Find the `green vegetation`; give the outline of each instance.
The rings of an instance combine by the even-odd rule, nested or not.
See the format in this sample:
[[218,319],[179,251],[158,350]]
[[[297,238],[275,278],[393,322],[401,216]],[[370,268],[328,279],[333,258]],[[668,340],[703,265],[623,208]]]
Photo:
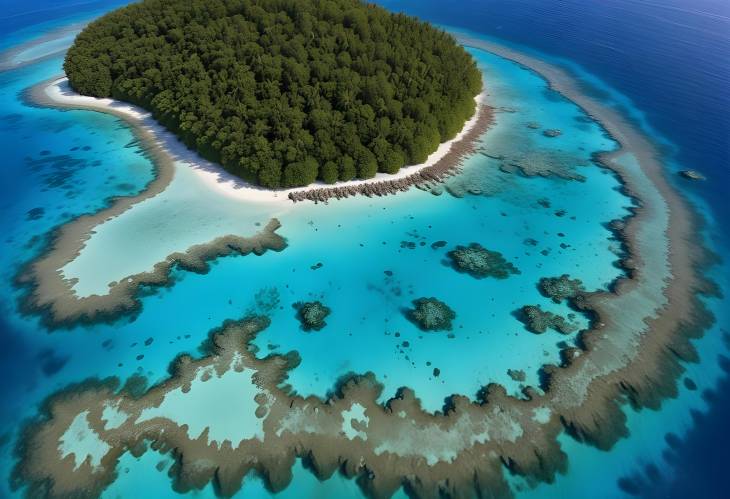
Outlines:
[[327,182],[373,177],[378,171],[393,173],[404,165],[423,162],[439,143],[455,136],[475,110],[474,96],[481,90],[481,76],[472,58],[450,35],[416,19],[353,0],[145,0],[109,13],[86,27],[69,50],[64,65],[72,88],[81,94],[125,100],[152,111],[157,120],[175,133],[186,145],[244,179],[272,188],[306,185],[318,179]]

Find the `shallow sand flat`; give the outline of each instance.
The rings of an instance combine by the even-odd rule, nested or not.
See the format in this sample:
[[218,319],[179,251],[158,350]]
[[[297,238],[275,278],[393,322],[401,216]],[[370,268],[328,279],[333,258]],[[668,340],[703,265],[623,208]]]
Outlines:
[[65,279],[78,279],[73,289],[80,298],[94,294],[103,295],[108,293],[109,283],[148,270],[171,254],[228,234],[243,236],[253,235],[272,218],[290,207],[290,201],[283,210],[255,203],[246,205],[229,197],[223,197],[207,183],[201,182],[193,170],[184,164],[176,162],[174,179],[164,192],[133,206],[125,213],[94,228],[94,232],[79,255],[61,269]]

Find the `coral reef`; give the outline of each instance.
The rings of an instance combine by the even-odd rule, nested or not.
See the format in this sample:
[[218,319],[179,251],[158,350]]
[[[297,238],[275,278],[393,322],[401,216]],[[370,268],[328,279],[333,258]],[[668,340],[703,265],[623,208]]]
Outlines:
[[421,329],[425,331],[429,331],[452,330],[452,322],[456,316],[455,312],[445,303],[433,297],[427,298],[423,297],[413,301],[414,309],[408,310],[406,316]]
[[497,279],[505,279],[514,274],[519,274],[520,272],[515,266],[504,258],[501,253],[494,251],[487,250],[478,243],[472,243],[468,246],[458,246],[453,250],[448,253],[453,266],[457,271],[467,273],[473,277],[478,278],[493,277]]
[[541,278],[538,284],[539,291],[545,296],[551,298],[554,303],[559,303],[566,299],[574,298],[581,293],[585,291],[581,280],[577,279],[570,279],[569,274],[564,274],[558,277]]
[[297,311],[297,318],[305,331],[315,330],[316,332],[326,326],[325,318],[330,314],[331,310],[319,301],[314,301],[312,302],[298,302],[294,304],[294,307]]
[[544,334],[549,328],[555,330],[563,334],[570,334],[578,329],[577,325],[567,320],[563,317],[548,311],[543,311],[539,305],[525,305],[516,314],[519,320],[524,323],[528,330],[536,334]]

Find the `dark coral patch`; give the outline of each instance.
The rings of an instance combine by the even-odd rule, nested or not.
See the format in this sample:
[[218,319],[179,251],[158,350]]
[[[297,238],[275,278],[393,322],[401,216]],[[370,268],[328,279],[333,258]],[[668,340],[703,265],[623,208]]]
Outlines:
[[487,250],[477,243],[471,243],[468,247],[462,246],[458,246],[447,254],[451,260],[452,265],[457,271],[467,273],[473,277],[478,278],[493,277],[497,279],[505,279],[514,274],[519,274],[520,272],[514,265],[505,259],[501,253],[494,251]]
[[331,313],[331,310],[319,301],[314,301],[312,302],[298,302],[294,304],[294,308],[297,310],[297,318],[305,331],[309,331],[313,330],[317,331],[326,326],[325,318]]
[[44,216],[45,214],[45,209],[42,207],[37,207],[28,211],[26,215],[26,219],[30,221],[38,220]]
[[578,326],[559,315],[548,311],[543,311],[539,305],[526,305],[517,311],[515,314],[518,319],[523,322],[529,331],[538,334],[545,333],[549,328],[557,331],[563,334],[569,334],[577,330]]
[[445,303],[433,297],[427,298],[423,297],[413,301],[414,308],[406,311],[406,317],[419,327],[423,331],[431,331],[452,330],[452,322],[456,316],[455,312]]
[[542,295],[551,298],[555,303],[559,303],[565,299],[570,299],[575,297],[584,291],[582,281],[578,279],[570,279],[569,274],[564,274],[559,277],[541,278],[538,284],[538,288]]

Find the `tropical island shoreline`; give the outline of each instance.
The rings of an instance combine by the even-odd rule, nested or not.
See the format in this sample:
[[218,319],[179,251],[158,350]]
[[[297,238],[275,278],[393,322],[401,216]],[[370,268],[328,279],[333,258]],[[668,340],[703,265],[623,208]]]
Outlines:
[[464,156],[474,151],[474,143],[486,132],[493,122],[494,110],[485,103],[487,95],[486,89],[475,97],[475,112],[455,137],[442,143],[422,164],[404,166],[395,174],[378,173],[372,178],[337,182],[333,184],[318,182],[306,186],[283,189],[271,189],[250,184],[227,172],[221,167],[203,158],[196,152],[189,149],[164,127],[155,121],[150,112],[134,105],[112,99],[103,99],[81,95],[72,90],[65,76],[47,81],[31,88],[27,93],[28,101],[35,105],[65,109],[85,109],[114,115],[133,127],[144,129],[139,136],[146,149],[154,150],[158,175],[171,180],[173,172],[158,171],[174,167],[174,162],[178,161],[192,168],[203,183],[225,196],[247,202],[278,203],[285,201],[325,201],[331,198],[341,198],[359,194],[367,196],[392,194],[404,191],[413,186],[425,184],[433,184],[443,180],[457,171]]
[[[295,208],[291,194],[306,195],[311,192],[314,200],[327,200],[321,194],[323,188],[318,184],[287,190],[273,190],[247,184],[189,149],[173,134],[155,121],[151,113],[130,104],[112,100],[82,96],[72,91],[64,77],[56,77],[29,88],[25,93],[25,100],[31,105],[71,110],[89,110],[113,115],[128,124],[154,166],[154,177],[142,191],[132,196],[122,196],[112,199],[109,207],[95,213],[78,217],[55,230],[49,241],[49,249],[23,268],[16,278],[18,285],[30,288],[21,302],[21,309],[30,314],[40,312],[49,327],[62,327],[78,322],[109,321],[140,308],[136,296],[140,286],[164,286],[169,284],[169,276],[174,264],[194,272],[207,272],[207,261],[232,252],[261,254],[268,249],[279,251],[286,247],[284,239],[275,232],[281,224],[273,217],[259,233],[250,236],[224,235],[213,240],[172,254],[149,270],[109,284],[109,292],[104,295],[77,296],[74,290],[75,280],[65,278],[60,270],[79,255],[97,226],[122,214],[134,206],[163,192],[173,180],[177,168],[190,168],[205,186],[222,195],[244,202],[265,203],[283,211]],[[433,183],[456,172],[463,159],[492,122],[492,109],[481,103],[475,114],[453,140],[444,143],[421,165],[403,168],[399,174],[352,182],[342,183],[328,189],[364,189],[361,194],[373,196],[375,188],[386,194],[407,190],[410,185]],[[335,190],[328,197],[345,197]],[[479,103],[486,96],[483,92],[476,98]]]

